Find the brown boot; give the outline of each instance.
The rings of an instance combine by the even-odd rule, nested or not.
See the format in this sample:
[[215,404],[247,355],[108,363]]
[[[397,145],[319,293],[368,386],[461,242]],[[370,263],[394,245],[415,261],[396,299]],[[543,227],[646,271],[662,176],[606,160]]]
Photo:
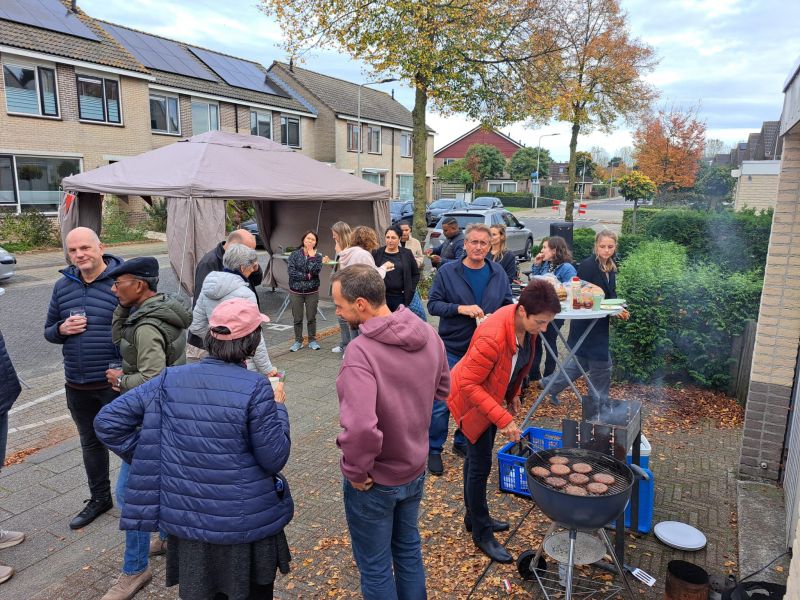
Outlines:
[[166,553],[167,549],[167,539],[162,539],[157,534],[151,541],[149,547],[149,556],[153,556],[162,555]]
[[133,598],[137,592],[149,583],[152,578],[152,572],[149,566],[144,572],[134,575],[129,575],[121,574],[117,581],[100,600],[129,600]]
[[13,576],[15,572],[13,568],[8,566],[0,565],[0,584],[1,584],[8,580]]

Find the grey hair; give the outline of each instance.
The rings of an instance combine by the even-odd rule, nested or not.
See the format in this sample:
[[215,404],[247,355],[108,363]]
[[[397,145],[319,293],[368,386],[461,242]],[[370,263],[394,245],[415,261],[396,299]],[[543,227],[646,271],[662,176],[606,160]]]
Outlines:
[[485,233],[491,238],[491,232],[490,227],[483,223],[471,223],[466,227],[465,234],[465,238],[474,231]]
[[358,298],[363,298],[375,309],[385,304],[385,285],[377,270],[372,265],[362,264],[356,264],[347,267],[335,273],[332,278],[332,282],[339,282],[341,287],[341,294],[348,302],[353,303]]
[[223,267],[232,271],[240,272],[243,267],[247,267],[258,261],[258,256],[256,251],[242,244],[231,244],[226,247],[223,257]]

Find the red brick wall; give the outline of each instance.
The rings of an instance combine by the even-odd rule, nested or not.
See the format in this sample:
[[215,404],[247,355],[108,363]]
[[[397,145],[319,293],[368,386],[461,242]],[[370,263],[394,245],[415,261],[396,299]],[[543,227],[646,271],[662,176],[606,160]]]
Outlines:
[[460,159],[464,157],[469,147],[474,144],[486,144],[496,146],[506,158],[511,158],[522,146],[510,141],[493,130],[488,130],[478,129],[457,142],[451,146],[437,152],[434,156],[438,159],[451,158]]

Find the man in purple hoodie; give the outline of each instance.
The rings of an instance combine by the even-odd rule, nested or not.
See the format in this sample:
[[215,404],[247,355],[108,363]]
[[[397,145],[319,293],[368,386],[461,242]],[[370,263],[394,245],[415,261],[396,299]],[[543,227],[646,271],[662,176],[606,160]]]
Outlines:
[[418,600],[426,598],[425,578],[418,527],[418,511],[423,492],[428,448],[428,431],[434,397],[445,397],[449,391],[449,370],[443,343],[434,329],[403,306],[393,313],[386,306],[384,281],[372,266],[354,265],[337,272],[333,277],[332,294],[338,316],[360,331],[360,335],[350,342],[337,379],[342,431],[336,441],[342,452],[343,491],[345,511],[355,559],[360,572],[362,596],[368,600]]

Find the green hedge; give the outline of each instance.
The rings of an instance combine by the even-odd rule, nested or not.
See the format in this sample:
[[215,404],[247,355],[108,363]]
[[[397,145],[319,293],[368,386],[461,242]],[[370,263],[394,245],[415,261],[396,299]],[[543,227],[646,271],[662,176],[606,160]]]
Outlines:
[[[502,201],[504,206],[531,208],[533,205],[533,197],[531,193],[527,192],[506,193],[498,192],[476,192],[475,198],[487,196],[492,197],[497,197]],[[551,200],[540,196],[538,203],[538,207],[548,207],[552,204]]]
[[731,350],[734,336],[740,335],[745,320],[757,317],[763,276],[757,271],[729,274],[713,263],[692,263],[686,248],[673,242],[656,240],[643,242],[624,259],[617,280],[618,295],[627,301],[631,316],[629,322],[616,321],[612,330],[611,347],[618,379],[636,381],[650,381],[686,377],[701,385],[725,390],[730,380]]
[[[652,217],[659,213],[662,209],[644,207],[639,207],[637,210],[637,233],[641,234],[649,221]],[[632,233],[632,226],[633,208],[627,208],[623,210],[623,217],[621,229],[621,234],[628,234]]]
[[706,261],[716,264],[728,271],[748,271],[754,269],[764,270],[772,221],[772,211],[764,211],[758,214],[753,211],[732,212],[728,211],[712,213],[685,209],[659,210],[648,218],[646,225],[641,231],[649,238],[657,238],[674,242],[686,248],[691,262]]
[[594,244],[596,233],[592,228],[581,228],[573,230],[573,244],[572,248],[573,260],[576,264],[593,254]]
[[591,189],[590,196],[593,198],[603,197],[607,197],[609,189],[609,186],[604,184],[594,184]]

